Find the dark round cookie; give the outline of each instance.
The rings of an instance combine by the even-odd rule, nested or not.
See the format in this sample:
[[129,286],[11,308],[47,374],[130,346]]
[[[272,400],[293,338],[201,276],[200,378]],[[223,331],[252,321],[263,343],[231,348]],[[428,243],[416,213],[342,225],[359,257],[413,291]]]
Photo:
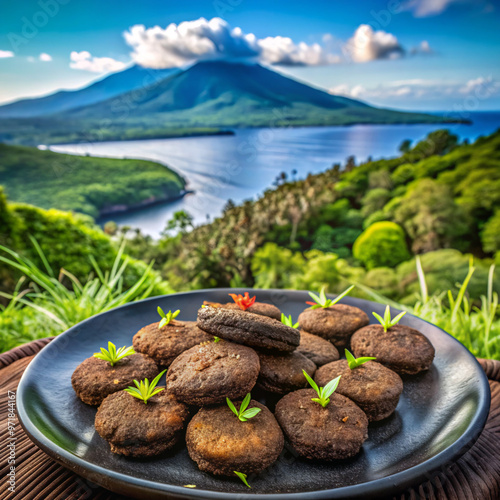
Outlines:
[[256,382],[260,367],[258,355],[253,349],[242,345],[221,340],[217,342],[212,342],[194,347],[186,351],[176,358],[169,368],[167,374],[167,387],[179,401],[200,406],[221,403],[228,397],[232,399],[241,398],[251,391]]
[[356,307],[343,304],[336,304],[328,308],[306,309],[298,316],[298,321],[302,329],[307,332],[324,338],[330,341],[339,349],[346,347],[352,334],[356,331],[369,323],[369,318],[362,310]]
[[373,361],[369,361],[353,369],[349,368],[348,361],[343,359],[330,363],[319,368],[316,372],[314,379],[320,387],[324,387],[332,379],[341,376],[336,392],[347,397],[357,404],[366,414],[370,422],[385,419],[394,412],[403,389],[403,382],[398,374],[379,363]]
[[158,368],[154,360],[145,355],[137,353],[123,358],[112,367],[109,362],[92,356],[83,361],[74,371],[71,379],[72,385],[78,397],[85,403],[91,405],[98,405],[109,395],[125,388],[133,384],[133,380],[142,380],[145,378],[152,380],[159,372]]
[[302,354],[296,351],[291,353],[273,355],[273,354],[258,353],[260,361],[260,371],[257,385],[263,389],[274,393],[283,394],[306,387],[308,383],[304,375],[302,370],[305,370],[312,378],[316,370],[315,363]]
[[416,374],[429,368],[434,358],[435,350],[430,341],[419,331],[404,325],[395,325],[384,332],[382,325],[372,324],[359,330],[351,337],[351,347],[356,357],[376,357],[378,362],[400,374]]
[[198,310],[198,324],[199,328],[215,336],[253,347],[272,350],[288,352],[295,350],[301,340],[298,330],[285,325],[275,319],[239,310],[211,307],[205,307]]
[[203,342],[209,341],[214,338],[198,328],[196,322],[186,321],[174,321],[169,324],[159,329],[159,322],[145,326],[134,335],[133,340],[133,346],[136,351],[146,354],[151,357],[162,367],[168,367],[177,356],[188,349]]
[[203,305],[228,309],[237,310],[242,310],[242,311],[269,317],[277,320],[281,320],[281,312],[275,305],[259,302],[254,302],[254,304],[245,310],[243,311],[236,303],[232,302],[224,303],[225,304],[213,302],[204,301]]
[[189,411],[187,406],[177,401],[171,394],[164,390],[148,400],[147,404],[124,391],[110,395],[103,401],[97,412],[95,420],[95,427],[100,436],[110,444],[113,453],[136,457],[150,457],[158,455],[170,448],[179,441],[185,423],[189,416]]
[[[222,405],[217,407],[203,408],[194,416],[188,426],[186,434],[186,441],[189,454],[192,460],[196,462],[200,470],[217,475],[235,476],[234,470],[247,474],[260,472],[276,461],[282,451],[284,443],[283,434],[275,418],[268,408],[256,401],[252,400],[247,408],[259,407],[261,411],[254,417],[244,422],[240,421],[227,405]],[[235,402],[236,409],[240,409],[241,401]]]
[[300,344],[296,351],[301,353],[312,361],[318,366],[320,366],[335,361],[339,359],[339,353],[336,347],[330,342],[321,337],[309,333],[301,330],[300,335]]
[[313,389],[302,389],[285,395],[276,405],[275,416],[288,439],[299,455],[309,459],[331,460],[351,458],[359,452],[363,443],[368,438],[368,420],[366,415],[354,402],[342,395],[334,393],[330,396],[330,402],[325,408],[310,399],[318,396]]

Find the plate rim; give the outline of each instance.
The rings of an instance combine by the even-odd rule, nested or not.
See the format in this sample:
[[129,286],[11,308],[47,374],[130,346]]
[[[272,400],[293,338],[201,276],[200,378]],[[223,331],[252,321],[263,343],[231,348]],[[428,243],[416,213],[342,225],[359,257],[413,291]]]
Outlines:
[[[328,489],[303,492],[269,493],[245,493],[225,492],[185,487],[138,478],[91,463],[70,453],[53,442],[38,430],[29,417],[23,402],[25,387],[34,368],[36,358],[41,357],[45,349],[55,345],[78,328],[100,316],[142,303],[171,298],[175,296],[196,295],[218,292],[244,292],[293,295],[308,294],[307,290],[284,289],[230,288],[210,288],[156,296],[128,303],[90,317],[70,328],[57,336],[35,356],[24,371],[16,390],[16,405],[18,420],[29,438],[55,461],[76,473],[95,482],[112,491],[123,492],[122,485],[138,494],[147,492],[153,498],[164,498],[169,494],[181,498],[217,500],[232,500],[236,494],[239,498],[257,498],[267,500],[287,500],[291,498],[309,500],[344,499],[371,498],[375,498],[380,495],[394,494],[432,477],[435,471],[457,459],[473,446],[484,428],[488,417],[491,400],[491,394],[487,376],[476,358],[465,346],[449,333],[430,322],[408,313],[407,316],[427,324],[449,337],[463,349],[472,362],[479,374],[479,400],[474,417],[462,435],[448,447],[424,462],[394,474],[362,483]],[[360,303],[371,304],[380,307],[384,304],[364,299],[346,296],[343,302],[354,305]],[[335,298],[337,294],[326,294],[330,298]],[[395,311],[399,310],[391,307]]]

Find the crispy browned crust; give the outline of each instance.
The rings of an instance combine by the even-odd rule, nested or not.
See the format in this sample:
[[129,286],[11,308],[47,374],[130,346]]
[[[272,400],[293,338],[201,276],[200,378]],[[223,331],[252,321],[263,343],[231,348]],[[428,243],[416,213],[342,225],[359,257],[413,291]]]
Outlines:
[[[275,305],[259,302],[254,302],[254,304],[244,311],[260,315],[269,317],[277,320],[281,320],[281,312]],[[204,300],[203,304],[209,306],[228,309],[237,310],[242,310],[236,303],[232,302],[224,303],[224,304],[215,302],[205,301]]]
[[151,357],[162,367],[168,367],[177,356],[186,350],[194,346],[207,341],[212,340],[212,337],[197,327],[196,322],[187,321],[183,322],[174,320],[169,324],[159,329],[159,323],[154,323],[146,326],[137,332],[133,338],[133,346],[136,351],[144,353]]
[[259,359],[254,349],[241,345],[221,340],[217,342],[212,342],[189,349],[176,358],[167,372],[167,387],[175,396],[178,400],[189,404],[201,406],[223,402],[227,396],[232,399],[243,397],[252,390],[256,382],[260,367]]
[[323,387],[332,379],[341,376],[336,392],[345,396],[352,400],[367,414],[369,421],[377,421],[386,418],[394,412],[403,389],[403,382],[398,374],[377,362],[369,361],[362,365],[351,370],[346,360],[338,360],[323,366],[317,370],[314,379],[319,386]]
[[435,354],[435,350],[430,341],[419,331],[404,325],[394,325],[386,333],[381,325],[369,325],[357,331],[351,338],[351,347],[356,357],[368,356],[377,358],[378,362],[400,374],[415,374],[428,369],[432,363]]
[[278,351],[290,352],[296,349],[300,341],[300,336],[298,330],[287,326],[277,320],[245,311],[212,307],[208,306],[198,310],[198,324],[199,328],[215,336],[253,347]]
[[259,353],[260,365],[260,371],[257,385],[263,389],[273,393],[284,394],[307,386],[308,382],[303,374],[302,370],[305,370],[312,378],[316,370],[315,363],[302,354],[295,351],[291,353],[273,355],[269,354]]
[[316,335],[314,335],[305,331],[300,331],[300,344],[296,351],[299,352],[306,356],[318,366],[320,366],[335,361],[339,359],[339,353],[337,349],[332,343],[325,339]]
[[343,304],[336,304],[328,308],[306,309],[299,316],[298,320],[301,328],[305,331],[324,338],[330,341],[339,349],[346,347],[352,334],[356,331],[369,323],[369,318],[362,310],[356,307]]
[[318,396],[313,389],[302,389],[285,395],[276,405],[275,415],[286,436],[299,455],[309,459],[332,460],[350,458],[359,452],[363,443],[368,437],[368,420],[365,414],[354,402],[342,395],[335,393],[330,397],[330,402],[325,408],[310,399]]
[[[200,470],[217,475],[235,476],[234,470],[247,474],[260,472],[275,462],[283,449],[284,441],[283,434],[276,420],[270,411],[263,405],[252,399],[248,408],[258,407],[262,410],[254,417],[242,423],[233,412],[225,405],[201,409],[193,418],[187,427],[186,440],[189,456],[196,462]],[[235,402],[236,409],[240,409],[241,401]]]
[[158,455],[169,449],[180,439],[184,425],[189,416],[189,411],[187,406],[177,401],[171,394],[164,390],[148,400],[147,404],[124,391],[110,395],[103,402],[97,412],[95,420],[95,427],[99,435],[109,443],[113,453],[136,457],[150,457]]
[[145,377],[151,380],[159,373],[159,369],[153,359],[145,355],[137,353],[124,358],[112,367],[108,362],[92,356],[83,361],[75,370],[71,379],[72,385],[78,397],[85,403],[91,405],[98,405],[109,395],[125,388],[133,384],[133,380],[143,380]]

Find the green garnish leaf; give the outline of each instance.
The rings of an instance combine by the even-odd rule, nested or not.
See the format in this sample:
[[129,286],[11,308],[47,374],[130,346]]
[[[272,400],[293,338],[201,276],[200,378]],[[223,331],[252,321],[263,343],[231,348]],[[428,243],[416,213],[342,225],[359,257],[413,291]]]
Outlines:
[[244,422],[251,418],[255,417],[261,410],[260,408],[253,408],[247,409],[249,404],[251,400],[251,395],[252,394],[248,393],[243,400],[238,411],[235,406],[230,399],[226,397],[227,404],[233,413],[237,416],[240,421]]
[[360,366],[368,361],[377,359],[375,358],[377,357],[365,357],[355,358],[346,348],[345,351],[345,355],[350,369],[354,369]]
[[281,317],[281,322],[285,325],[293,328],[297,328],[299,326],[299,322],[293,323],[292,317],[291,315],[287,317],[282,312]]
[[216,343],[220,341],[221,340],[220,337],[214,336],[214,343]]
[[247,479],[247,475],[243,473],[237,471],[233,471],[241,480],[248,488],[252,488],[251,487],[248,483],[246,477]]
[[340,301],[344,297],[356,286],[354,284],[347,289],[336,297],[335,299],[327,299],[325,292],[325,288],[323,287],[319,295],[312,292],[308,292],[310,296],[314,301],[314,302],[307,301],[306,304],[311,305],[311,309],[326,308],[334,305]]
[[144,401],[145,404],[147,404],[148,399],[159,393],[166,388],[155,388],[162,376],[167,370],[164,370],[156,376],[150,384],[149,380],[147,378],[142,381],[138,382],[137,380],[133,380],[136,387],[129,387],[124,390],[134,397]]
[[312,401],[316,402],[322,406],[322,407],[326,407],[330,401],[330,396],[334,393],[338,386],[341,376],[339,376],[332,380],[324,387],[320,388],[308,374],[303,369],[303,374],[308,382],[318,395],[318,398],[311,398]]
[[161,318],[162,318],[159,324],[160,329],[167,325],[179,315],[180,311],[181,310],[177,310],[173,313],[170,309],[166,315],[163,310],[162,310],[160,306],[158,306],[157,311]]
[[125,357],[130,355],[135,354],[135,352],[132,346],[128,347],[124,346],[117,350],[115,345],[111,342],[108,342],[108,350],[102,347],[100,349],[101,353],[94,353],[94,357],[104,360],[109,362],[111,366],[114,366],[117,362]]
[[372,313],[374,317],[378,320],[383,327],[385,332],[387,332],[389,328],[396,325],[406,313],[406,311],[399,313],[395,318],[391,319],[390,306],[387,304],[384,314],[383,318],[375,312]]

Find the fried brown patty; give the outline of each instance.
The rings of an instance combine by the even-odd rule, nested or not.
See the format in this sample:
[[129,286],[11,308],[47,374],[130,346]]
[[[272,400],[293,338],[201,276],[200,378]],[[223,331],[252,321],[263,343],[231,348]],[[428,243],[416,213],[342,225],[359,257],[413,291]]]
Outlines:
[[326,339],[333,343],[338,349],[346,347],[352,334],[356,331],[369,323],[369,318],[362,310],[356,307],[343,304],[336,304],[328,308],[306,309],[299,315],[298,320],[301,327],[304,331],[317,335]]
[[232,399],[243,397],[252,390],[256,382],[260,367],[259,358],[254,350],[242,345],[220,340],[191,348],[183,353],[174,360],[167,372],[167,386],[178,400],[189,404],[201,406],[223,402],[227,396]]
[[318,366],[320,366],[335,361],[339,359],[339,353],[337,349],[332,343],[325,339],[307,332],[301,331],[300,334],[300,344],[296,351],[301,353],[312,361]]
[[[283,449],[284,441],[283,434],[275,418],[268,408],[256,401],[252,400],[247,408],[260,407],[261,411],[256,416],[244,422],[240,421],[236,415],[225,404],[217,407],[203,408],[194,416],[188,426],[186,434],[186,441],[189,454],[192,460],[196,462],[200,470],[217,475],[235,476],[234,471],[242,472],[247,474],[260,472],[275,462]],[[234,402],[236,409],[240,409],[241,401]]]
[[244,311],[211,307],[199,308],[198,315],[198,324],[199,328],[215,336],[253,347],[278,351],[290,352],[296,349],[300,341],[300,336],[298,330],[285,325],[274,319]]
[[273,393],[284,394],[307,386],[308,384],[302,370],[305,370],[312,378],[316,370],[315,363],[299,352],[291,352],[293,353],[279,354],[275,355],[262,353],[258,353],[260,361],[260,371],[257,385],[263,389]]
[[147,404],[124,391],[113,394],[107,397],[98,409],[95,420],[95,427],[100,436],[110,444],[113,453],[136,457],[150,457],[158,455],[169,449],[180,439],[184,425],[189,416],[189,411],[187,406],[177,401],[171,394],[164,390],[148,400]]
[[347,360],[338,360],[323,366],[317,370],[314,378],[319,387],[324,387],[332,379],[341,376],[336,392],[345,396],[352,400],[365,412],[370,422],[385,419],[394,412],[403,389],[403,382],[398,374],[377,362],[369,361],[358,367],[350,370]]
[[109,395],[125,388],[133,384],[133,380],[142,380],[145,378],[152,380],[159,372],[158,368],[154,360],[145,355],[137,353],[126,357],[119,361],[112,367],[109,362],[92,356],[83,361],[75,370],[71,379],[72,385],[78,397],[85,403],[91,405],[98,405]]
[[137,332],[133,338],[133,346],[136,351],[146,354],[151,357],[162,367],[168,367],[177,356],[186,350],[194,346],[213,339],[214,338],[198,328],[195,322],[188,321],[184,322],[174,320],[169,324],[159,329],[159,323],[154,323],[146,326]]
[[285,395],[276,405],[275,416],[288,439],[299,455],[309,459],[329,460],[350,458],[358,453],[363,443],[368,438],[368,420],[366,415],[354,402],[342,395],[335,393],[330,396],[330,402],[325,408],[310,399],[318,396],[313,389],[302,389]]
[[382,325],[369,325],[355,332],[351,339],[351,347],[356,357],[368,356],[377,358],[378,362],[400,374],[416,374],[429,368],[434,358],[435,350],[430,341],[419,331],[404,325],[395,325],[384,332]]
[[[277,320],[281,320],[281,312],[275,305],[259,302],[253,302],[255,303],[243,312],[247,312],[260,315],[269,317]],[[224,303],[225,304],[213,302],[205,301],[204,300],[203,304],[209,306],[228,309],[237,310],[243,310],[236,303],[232,302]]]

